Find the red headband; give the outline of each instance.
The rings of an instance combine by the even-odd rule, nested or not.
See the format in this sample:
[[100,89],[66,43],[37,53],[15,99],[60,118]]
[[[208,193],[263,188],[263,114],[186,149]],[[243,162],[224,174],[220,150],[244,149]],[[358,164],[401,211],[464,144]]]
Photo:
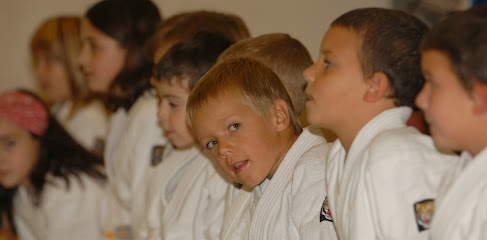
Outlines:
[[42,136],[47,129],[49,116],[48,111],[42,103],[31,95],[18,91],[8,91],[0,94],[0,119],[5,119],[15,123],[37,135]]

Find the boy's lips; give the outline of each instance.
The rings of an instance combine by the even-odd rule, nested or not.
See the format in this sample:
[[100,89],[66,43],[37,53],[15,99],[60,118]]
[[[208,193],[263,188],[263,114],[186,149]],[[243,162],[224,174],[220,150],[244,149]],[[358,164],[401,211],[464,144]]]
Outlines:
[[165,130],[164,133],[165,136],[168,137],[172,135],[173,135],[174,132],[172,131]]
[[249,160],[243,160],[245,161],[240,161],[232,163],[231,166],[232,170],[237,174],[241,173],[248,165],[249,164]]

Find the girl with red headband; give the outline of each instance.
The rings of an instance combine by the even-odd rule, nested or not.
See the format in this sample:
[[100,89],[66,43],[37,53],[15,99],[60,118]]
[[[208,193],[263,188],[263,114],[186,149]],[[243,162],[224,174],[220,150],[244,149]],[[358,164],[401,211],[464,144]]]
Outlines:
[[0,97],[0,212],[8,216],[8,221],[14,228],[20,239],[28,240],[33,239],[99,239],[101,235],[101,223],[105,201],[103,196],[105,176],[102,170],[102,159],[84,148],[73,139],[49,113],[47,108],[35,95],[26,91],[18,90],[3,92]]

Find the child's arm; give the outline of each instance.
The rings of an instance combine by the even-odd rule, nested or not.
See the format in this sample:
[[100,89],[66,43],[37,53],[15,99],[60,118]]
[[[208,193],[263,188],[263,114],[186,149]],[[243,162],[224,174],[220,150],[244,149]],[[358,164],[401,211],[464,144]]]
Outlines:
[[455,160],[457,156],[439,153],[436,149],[428,136],[416,134],[411,134],[410,130],[403,129],[388,133],[375,139],[367,153],[368,160],[363,181],[364,186],[363,197],[368,203],[369,207],[364,209],[363,214],[369,215],[372,219],[375,233],[377,239],[427,239],[431,220],[434,214],[434,202],[437,196],[439,185],[443,176]]

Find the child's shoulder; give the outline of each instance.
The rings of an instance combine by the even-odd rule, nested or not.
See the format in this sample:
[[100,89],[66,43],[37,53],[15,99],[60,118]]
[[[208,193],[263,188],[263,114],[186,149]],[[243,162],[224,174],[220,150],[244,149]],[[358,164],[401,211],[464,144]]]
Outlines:
[[314,146],[304,153],[297,162],[294,169],[293,174],[293,188],[295,191],[298,187],[307,184],[304,182],[314,182],[314,179],[325,179],[326,167],[326,162],[328,151],[331,147],[332,143],[323,142],[323,143]]
[[436,148],[431,137],[421,133],[415,127],[399,127],[382,132],[373,138],[366,151],[369,157],[368,165],[371,166],[375,164],[383,164],[386,162],[390,164],[411,164],[415,162],[419,163],[437,165],[447,165],[448,161],[455,161],[458,157],[449,152],[443,152]]
[[156,118],[156,114],[158,101],[157,96],[156,98],[155,93],[150,90],[149,90],[145,92],[138,98],[130,109],[128,114],[128,118],[131,119],[136,119],[131,121],[140,121],[146,119],[154,119]]
[[42,202],[43,202],[49,205],[57,204],[61,202],[70,202],[71,204],[75,204],[75,202],[82,202],[91,199],[103,198],[107,186],[105,181],[96,179],[81,172],[78,176],[72,175],[68,176],[68,182],[65,178],[51,175],[46,175],[46,183],[43,189],[42,196]]

